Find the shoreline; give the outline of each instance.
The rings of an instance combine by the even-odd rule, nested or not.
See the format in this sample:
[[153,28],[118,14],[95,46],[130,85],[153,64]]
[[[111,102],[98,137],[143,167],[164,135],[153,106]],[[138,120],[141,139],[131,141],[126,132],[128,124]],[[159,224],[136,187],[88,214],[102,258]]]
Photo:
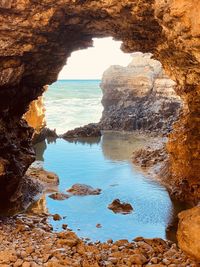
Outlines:
[[198,264],[187,256],[175,244],[170,241],[166,241],[159,238],[147,239],[140,237],[131,242],[124,240],[119,240],[115,242],[109,240],[103,243],[99,242],[93,243],[91,242],[87,243],[80,239],[69,229],[58,233],[52,232],[51,228],[48,224],[46,215],[32,215],[26,216],[22,215],[18,215],[12,218],[0,219],[0,265],[3,267],[13,266],[32,267],[44,266],[51,267],[82,267],[96,267],[105,266],[110,267],[145,266],[160,267],[165,266],[176,267],[198,267]]

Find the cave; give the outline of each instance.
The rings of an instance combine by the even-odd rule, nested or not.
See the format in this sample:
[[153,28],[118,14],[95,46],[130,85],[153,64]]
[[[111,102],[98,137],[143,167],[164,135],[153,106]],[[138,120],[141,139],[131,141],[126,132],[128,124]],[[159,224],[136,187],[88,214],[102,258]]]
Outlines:
[[184,102],[184,110],[180,119],[174,127],[174,131],[171,133],[167,147],[170,158],[169,164],[164,172],[169,182],[173,181],[174,197],[181,196],[186,199],[197,203],[199,199],[200,183],[199,179],[200,167],[200,126],[199,122],[200,110],[200,75],[199,34],[200,19],[198,12],[200,5],[199,1],[183,0],[179,2],[175,1],[143,0],[104,1],[80,0],[70,1],[66,0],[60,1],[47,0],[42,3],[38,1],[9,0],[0,2],[0,33],[1,37],[0,46],[0,145],[0,202],[5,206],[15,201],[22,196],[19,192],[20,182],[30,164],[34,161],[35,156],[33,151],[31,139],[33,131],[22,118],[23,114],[27,111],[29,104],[44,92],[44,87],[56,81],[59,72],[72,52],[92,46],[92,38],[96,38],[112,36],[116,40],[122,41],[122,50],[129,53],[137,51],[150,52],[162,63],[166,72],[177,84],[176,90]]

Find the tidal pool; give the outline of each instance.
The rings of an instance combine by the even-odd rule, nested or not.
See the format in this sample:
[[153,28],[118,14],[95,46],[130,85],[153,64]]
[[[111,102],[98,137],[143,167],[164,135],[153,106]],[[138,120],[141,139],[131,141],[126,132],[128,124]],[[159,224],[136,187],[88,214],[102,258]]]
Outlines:
[[[66,224],[82,238],[89,238],[93,241],[105,241],[109,239],[126,239],[131,240],[136,237],[141,236],[148,238],[157,237],[173,239],[175,230],[173,226],[171,231],[166,230],[172,223],[176,217],[177,213],[182,207],[178,204],[172,203],[165,188],[144,175],[131,163],[131,155],[134,150],[141,147],[146,143],[150,141],[143,138],[134,137],[133,134],[107,132],[100,138],[94,138],[82,139],[78,141],[66,141],[58,138],[56,142],[46,143],[40,143],[35,147],[37,156],[37,160],[42,161],[45,169],[56,173],[60,177],[59,191],[64,192],[74,184],[79,183],[102,189],[102,194],[94,196],[74,196],[68,199],[60,201],[51,199],[46,193],[46,206],[49,213],[53,214],[58,213],[63,219],[60,221],[49,220],[55,231],[62,229],[62,224]],[[110,203],[116,198],[129,203],[133,206],[134,210],[131,214],[126,215],[116,214],[107,208]],[[101,228],[96,227],[97,224],[102,224]]]

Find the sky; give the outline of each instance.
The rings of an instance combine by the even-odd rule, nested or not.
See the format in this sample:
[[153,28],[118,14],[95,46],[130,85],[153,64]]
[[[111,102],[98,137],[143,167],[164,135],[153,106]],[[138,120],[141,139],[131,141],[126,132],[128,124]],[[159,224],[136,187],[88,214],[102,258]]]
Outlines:
[[59,75],[58,79],[101,79],[103,73],[108,67],[112,65],[116,65],[127,66],[131,62],[131,58],[130,54],[125,54],[120,50],[121,42],[119,41],[115,41],[110,37],[108,38],[102,38],[100,39],[94,38],[94,47],[82,50],[76,51],[72,53],[70,58],[68,58],[67,65],[65,65]]

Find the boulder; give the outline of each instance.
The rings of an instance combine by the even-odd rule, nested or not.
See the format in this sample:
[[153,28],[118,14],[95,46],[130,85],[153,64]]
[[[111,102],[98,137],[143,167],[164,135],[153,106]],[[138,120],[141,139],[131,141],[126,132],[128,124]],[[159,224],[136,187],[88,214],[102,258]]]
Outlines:
[[197,260],[200,261],[200,206],[197,206],[193,208],[188,210],[183,211],[178,215],[179,219],[178,229],[177,234],[178,244],[181,249],[188,254]]
[[28,176],[35,180],[39,181],[40,182],[45,185],[49,185],[56,186],[59,184],[59,178],[55,173],[47,171],[42,168],[39,168],[31,167],[27,170],[26,175]]
[[52,193],[54,194],[49,195],[49,197],[55,200],[64,200],[69,198],[70,196],[70,195],[62,193],[56,192],[57,193]]
[[71,188],[66,191],[73,195],[85,196],[86,195],[99,195],[101,193],[101,189],[97,188],[95,189],[92,187],[88,185],[82,184],[74,184]]
[[65,139],[77,138],[90,137],[97,137],[101,136],[101,131],[99,125],[94,123],[92,123],[85,126],[76,128],[73,130],[68,131],[59,137],[61,137]]
[[58,214],[54,214],[53,216],[53,220],[55,221],[59,221],[63,218]]
[[132,205],[128,203],[122,202],[118,199],[116,199],[110,204],[109,204],[108,208],[112,210],[115,213],[129,214],[130,213],[134,210],[133,209]]

